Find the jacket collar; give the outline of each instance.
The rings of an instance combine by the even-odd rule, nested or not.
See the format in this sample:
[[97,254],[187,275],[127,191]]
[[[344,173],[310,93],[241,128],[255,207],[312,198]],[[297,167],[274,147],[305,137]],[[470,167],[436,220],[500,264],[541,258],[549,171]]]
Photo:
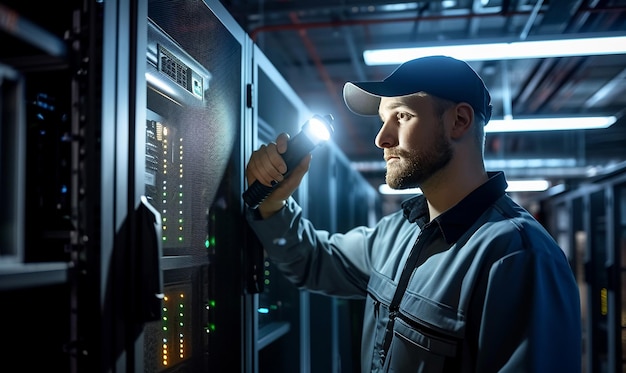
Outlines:
[[[437,224],[443,236],[448,243],[456,242],[461,235],[468,230],[471,225],[479,218],[482,213],[504,194],[507,187],[505,176],[501,170],[497,172],[488,172],[489,179],[454,206],[443,213],[433,220],[430,224]],[[417,223],[421,229],[430,221],[427,200],[422,194],[403,201],[401,205],[404,213],[404,217],[411,223]]]

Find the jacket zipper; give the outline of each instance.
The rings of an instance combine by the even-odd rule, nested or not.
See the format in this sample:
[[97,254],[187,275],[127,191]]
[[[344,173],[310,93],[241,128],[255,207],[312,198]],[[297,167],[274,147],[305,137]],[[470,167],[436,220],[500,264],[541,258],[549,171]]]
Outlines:
[[371,292],[369,295],[373,300],[374,316],[375,320],[378,319],[380,312],[380,304],[382,303],[372,296]]

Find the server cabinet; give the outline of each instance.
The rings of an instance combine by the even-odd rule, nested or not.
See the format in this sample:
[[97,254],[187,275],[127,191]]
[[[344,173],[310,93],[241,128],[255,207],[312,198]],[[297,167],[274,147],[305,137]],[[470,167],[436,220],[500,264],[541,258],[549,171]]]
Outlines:
[[246,316],[249,306],[243,296],[244,280],[242,257],[246,234],[242,215],[243,167],[246,155],[246,125],[250,118],[245,96],[250,66],[245,34],[230,19],[217,2],[148,0],[148,10],[146,62],[147,99],[146,119],[143,128],[145,142],[144,161],[144,192],[160,215],[164,290],[163,311],[160,319],[147,324],[144,347],[146,368],[151,372],[190,371],[252,371],[254,356],[246,336],[251,326]]
[[[258,361],[255,372],[309,372],[311,361],[308,337],[309,333],[309,296],[307,292],[300,291],[287,281],[263,253],[263,248],[251,241],[247,248],[250,259],[255,258],[258,282],[256,289],[248,289],[254,293],[253,319],[259,332],[253,341],[258,357]],[[293,136],[300,130],[300,126],[309,119],[312,114],[258,47],[254,45],[253,84],[253,136],[254,150],[262,144],[274,141],[278,133],[285,132]],[[299,188],[293,196],[301,203],[307,199],[306,186]]]
[[[312,192],[309,202],[309,217],[318,229],[323,229],[333,232],[343,233],[356,226],[373,226],[380,216],[380,200],[377,192],[356,170],[352,169],[348,160],[336,144],[332,143],[314,155],[315,163],[311,163],[308,187]],[[312,372],[360,372],[360,347],[362,327],[364,300],[333,298],[321,295],[310,294],[311,320],[315,320],[316,327],[311,332],[311,354],[316,357],[311,364]]]
[[[336,372],[359,371],[359,360],[362,306],[359,301],[336,299],[296,289],[268,260],[263,260],[263,287],[258,298],[258,318],[260,337],[258,345],[259,355],[259,372]],[[378,218],[378,194],[350,165],[346,158],[332,141],[314,150],[310,169],[294,196],[303,209],[303,215],[313,221],[317,228],[337,232],[345,231],[357,225],[369,225]],[[301,126],[314,115],[325,115],[334,113],[312,113],[280,75],[263,54],[255,47],[254,53],[255,69],[255,114],[256,124],[255,149],[261,144],[273,141],[279,133],[286,132],[293,136],[300,131]]]
[[[54,369],[70,372],[179,372],[196,371],[287,372],[316,370],[311,358],[309,293],[294,288],[267,262],[244,224],[242,198],[245,162],[258,144],[272,140],[279,131],[295,134],[311,114],[273,67],[217,1],[143,0],[139,1],[83,1],[39,4],[36,8],[22,2],[4,0],[0,6],[0,30],[5,48],[0,52],[0,146],[1,186],[6,207],[0,216],[2,235],[0,243],[0,290],[5,306],[0,313],[14,342],[4,348],[1,356],[19,361],[21,369],[32,371]],[[307,181],[295,195],[306,212],[317,202],[309,198]],[[334,155],[319,165],[328,168]],[[321,352],[321,358],[336,356]]]
[[[316,151],[314,156],[315,162],[310,165],[307,189],[314,192],[309,196],[308,205],[308,217],[317,228],[333,232],[337,232],[337,223],[341,216],[339,202],[341,198],[338,194],[338,178],[342,176],[339,171],[337,158],[330,145]],[[316,326],[310,329],[310,336],[309,340],[311,353],[314,357],[311,362],[311,372],[331,372],[335,373],[341,371],[342,355],[339,344],[340,326],[339,321],[341,300],[310,292],[309,298],[310,320]]]
[[612,279],[612,290],[609,296],[607,304],[613,319],[612,323],[615,327],[611,329],[609,343],[610,349],[610,355],[615,357],[613,365],[617,370],[626,371],[626,180],[620,180],[613,186],[613,193],[615,201],[615,219],[614,244],[615,250],[611,251],[609,255],[609,263],[613,274]]
[[[2,2],[0,6],[0,33],[3,43],[0,59],[0,169],[2,176],[0,186],[5,206],[1,215],[0,261],[3,277],[3,288],[8,289],[22,285],[39,285],[50,280],[54,282],[62,281],[65,275],[56,271],[65,272],[68,256],[65,251],[72,225],[70,221],[71,211],[71,152],[72,76],[70,72],[72,53],[61,35],[72,27],[71,6],[60,7],[61,15],[55,22],[46,22],[18,2]],[[42,269],[40,279],[28,275]],[[53,275],[51,279],[47,278],[46,273]]]
[[547,202],[547,210],[552,212],[548,227],[568,255],[580,289],[583,338],[583,370],[588,373],[604,373],[624,371],[626,367],[626,332],[624,290],[626,286],[624,239],[624,189],[626,174],[623,169],[618,169],[611,173],[598,177],[594,180],[552,197]]
[[114,2],[77,2],[31,4],[5,0],[0,7],[0,22],[3,34],[2,66],[11,66],[21,75],[22,93],[12,83],[13,110],[4,105],[9,96],[3,93],[2,128],[11,128],[17,122],[19,134],[14,138],[17,147],[5,146],[10,138],[3,135],[3,151],[13,152],[12,163],[23,167],[22,171],[7,173],[2,184],[18,188],[22,192],[13,195],[18,207],[3,217],[3,224],[10,221],[13,264],[1,268],[4,301],[14,307],[3,307],[2,318],[11,322],[13,341],[4,352],[25,370],[94,371],[130,368],[135,364],[117,353],[131,344],[139,322],[133,318],[136,308],[125,299],[131,292],[120,291],[120,284],[128,281],[128,271],[112,270],[127,253],[132,202],[128,197],[128,154],[133,154],[129,139],[136,106],[136,68],[133,64],[130,45],[136,45],[139,5]]
[[[381,201],[377,190],[365,180],[361,174],[352,168],[347,158],[340,152],[334,152],[337,159],[336,175],[338,175],[336,186],[337,201],[335,205],[336,225],[335,231],[344,232],[356,226],[374,226],[381,217]],[[356,373],[361,371],[361,338],[365,300],[359,299],[335,299],[335,305],[337,312],[338,346],[339,355],[338,372],[352,372]]]
[[[76,195],[73,186],[79,180],[72,175],[78,164],[71,159],[74,132],[71,121],[73,111],[72,62],[75,55],[64,38],[64,33],[73,28],[73,3],[57,5],[43,4],[36,12],[26,4],[15,1],[1,1],[0,6],[0,37],[3,47],[0,53],[0,187],[4,205],[0,217],[0,294],[3,303],[0,311],[5,339],[0,355],[7,364],[19,365],[22,370],[39,371],[53,366],[60,370],[71,371],[71,292],[70,281],[72,264],[69,253],[77,233],[73,199]],[[58,11],[58,17],[51,19],[43,16],[52,9]]]
[[245,356],[241,263],[242,239],[241,201],[244,124],[250,117],[244,101],[245,83],[250,67],[243,64],[247,41],[217,2],[68,2],[31,5],[14,1],[0,3],[0,27],[4,47],[0,57],[2,131],[1,142],[2,187],[8,207],[2,215],[2,239],[0,251],[0,283],[4,301],[1,316],[10,325],[7,331],[13,341],[1,353],[29,371],[56,370],[71,372],[196,371],[244,370]]

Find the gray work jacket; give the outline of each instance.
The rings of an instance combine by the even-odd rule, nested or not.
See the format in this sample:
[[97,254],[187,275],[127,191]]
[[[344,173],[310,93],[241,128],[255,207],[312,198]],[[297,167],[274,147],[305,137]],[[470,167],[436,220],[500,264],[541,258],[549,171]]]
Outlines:
[[[447,372],[476,372],[577,373],[581,371],[581,319],[578,287],[566,257],[554,240],[532,216],[505,194],[506,183],[503,172],[489,173],[491,179],[455,206],[429,223],[427,204],[422,195],[403,202],[403,209],[383,218],[373,227],[357,227],[344,234],[332,234],[315,228],[302,215],[302,210],[292,198],[278,214],[262,220],[251,209],[246,212],[247,219],[274,264],[298,287],[331,296],[350,298],[366,298],[361,351],[361,372]],[[407,259],[411,264],[407,285],[397,309],[389,310]],[[384,342],[387,328],[388,340]]]

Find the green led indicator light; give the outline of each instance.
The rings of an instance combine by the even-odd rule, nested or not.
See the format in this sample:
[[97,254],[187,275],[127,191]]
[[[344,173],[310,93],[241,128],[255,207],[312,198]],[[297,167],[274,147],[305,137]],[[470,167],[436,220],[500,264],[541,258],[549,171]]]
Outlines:
[[206,333],[214,332],[216,329],[215,324],[211,323],[209,323],[205,326],[204,330],[205,328]]

